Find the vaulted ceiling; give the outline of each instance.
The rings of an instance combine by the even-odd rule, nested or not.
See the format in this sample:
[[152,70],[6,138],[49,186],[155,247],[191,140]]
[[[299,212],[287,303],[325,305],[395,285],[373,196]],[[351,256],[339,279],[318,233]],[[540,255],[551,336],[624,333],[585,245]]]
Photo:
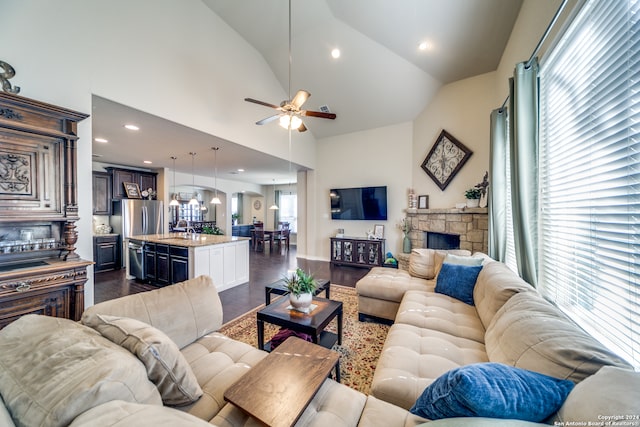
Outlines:
[[[299,89],[306,89],[312,95],[303,107],[314,111],[325,105],[338,116],[336,120],[305,118],[306,126],[316,139],[410,121],[420,114],[443,84],[496,70],[523,0],[291,0],[291,45],[291,95]],[[289,2],[285,0],[202,0],[204,4],[249,43],[264,59],[281,85],[284,93],[289,93]],[[175,139],[185,141],[191,138],[202,138],[202,146],[222,145],[235,156],[223,156],[230,159],[244,156],[263,168],[255,174],[238,175],[234,179],[267,184],[280,172],[285,173],[288,163],[265,155],[207,135],[201,135],[184,127],[102,99],[96,99],[93,115],[94,137],[104,131],[111,121],[134,120],[137,113],[152,121],[155,131],[146,139],[141,134],[139,150],[166,150],[166,159],[170,158],[172,148],[157,145],[158,135],[176,135]],[[95,160],[141,167],[140,156],[122,147],[107,147],[94,142]],[[274,110],[252,103],[248,125],[273,114]],[[279,104],[283,99],[260,99],[259,94],[245,93],[246,97],[256,98],[272,104]],[[238,165],[225,163],[225,158],[219,158],[220,170],[230,170]],[[335,60],[331,55],[331,50],[339,48],[342,55]],[[425,49],[419,49],[420,42],[427,44]],[[168,159],[166,164],[151,167],[171,166]]]

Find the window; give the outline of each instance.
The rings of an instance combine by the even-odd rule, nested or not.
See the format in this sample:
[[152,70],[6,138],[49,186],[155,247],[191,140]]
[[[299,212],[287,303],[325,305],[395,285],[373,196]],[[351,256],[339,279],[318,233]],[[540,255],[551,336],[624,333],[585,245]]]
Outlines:
[[636,366],[640,367],[640,81],[640,2],[633,0],[614,0],[610,1],[591,1],[586,4],[541,67],[540,80],[540,289],[545,296],[553,301],[589,332]]
[[289,222],[290,226],[290,230],[293,234],[297,232],[297,194],[292,194],[286,195],[281,193],[279,199],[279,221],[284,222]]

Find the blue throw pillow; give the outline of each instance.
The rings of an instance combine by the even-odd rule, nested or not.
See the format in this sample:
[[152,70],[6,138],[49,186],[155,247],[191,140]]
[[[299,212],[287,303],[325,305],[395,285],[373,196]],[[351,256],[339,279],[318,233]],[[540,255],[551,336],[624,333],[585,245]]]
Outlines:
[[443,263],[442,267],[438,275],[436,283],[435,292],[444,294],[462,301],[470,305],[474,305],[473,292],[478,275],[483,266],[471,266]]
[[536,422],[542,422],[559,410],[574,385],[571,380],[563,380],[526,370],[498,363],[477,363],[454,369],[441,376],[425,389],[411,409],[411,413],[432,420],[455,417],[481,417],[515,419]]

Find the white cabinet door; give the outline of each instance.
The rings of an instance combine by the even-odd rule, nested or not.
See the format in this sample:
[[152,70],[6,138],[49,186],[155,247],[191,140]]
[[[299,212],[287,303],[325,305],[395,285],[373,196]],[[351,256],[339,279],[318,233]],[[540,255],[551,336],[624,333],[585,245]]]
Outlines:
[[236,263],[235,267],[236,275],[236,284],[240,284],[245,283],[249,281],[249,245],[247,240],[236,245]]
[[224,277],[224,253],[222,245],[215,245],[209,249],[209,257],[208,262],[210,274],[218,292],[226,288],[226,281]]
[[210,276],[209,259],[209,247],[200,247],[195,249],[194,253],[193,268],[193,275],[190,277],[197,277],[201,275],[206,275]]
[[236,261],[236,244],[229,245],[224,245],[224,268],[224,277],[225,289],[236,285],[236,271],[235,267]]

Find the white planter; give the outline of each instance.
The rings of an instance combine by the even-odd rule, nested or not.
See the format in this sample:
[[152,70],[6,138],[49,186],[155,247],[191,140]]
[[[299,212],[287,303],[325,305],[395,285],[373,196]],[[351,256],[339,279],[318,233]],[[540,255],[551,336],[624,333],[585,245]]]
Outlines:
[[471,208],[475,208],[479,207],[479,205],[480,199],[467,199],[467,204],[466,202],[467,207]]
[[304,293],[297,296],[290,292],[289,297],[291,305],[297,310],[304,311],[310,307],[312,300],[312,293]]

